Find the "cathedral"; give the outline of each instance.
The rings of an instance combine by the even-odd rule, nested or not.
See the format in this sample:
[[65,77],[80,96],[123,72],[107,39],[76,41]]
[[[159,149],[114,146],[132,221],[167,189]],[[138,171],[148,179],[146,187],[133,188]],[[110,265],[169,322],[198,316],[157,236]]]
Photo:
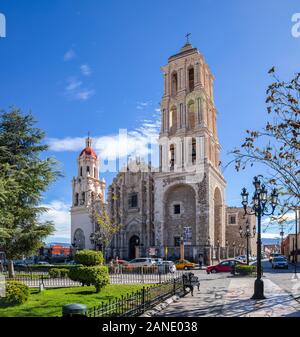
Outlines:
[[[213,90],[213,76],[202,54],[187,41],[178,53],[169,57],[166,65],[162,67],[164,89],[160,105],[161,117],[161,128],[159,136],[159,167],[155,169],[150,164],[138,159],[129,161],[127,167],[120,170],[107,190],[107,201],[105,197],[105,181],[99,178],[99,164],[97,156],[91,145],[91,138],[87,137],[85,149],[78,156],[78,172],[72,183],[73,193],[73,202],[71,210],[71,231],[72,241],[77,248],[95,248],[91,242],[90,237],[94,231],[94,227],[90,219],[88,210],[92,192],[107,202],[107,209],[113,222],[121,225],[121,229],[113,238],[107,252],[109,256],[130,260],[136,257],[153,256],[175,259],[180,256],[180,245],[184,244],[184,258],[196,261],[202,255],[209,263],[213,258],[218,259],[244,252],[244,241],[239,235],[239,226],[244,225],[243,208],[225,207],[225,189],[226,183],[220,169],[220,147],[217,131],[217,112],[214,101]],[[252,246],[256,243],[252,240]]]

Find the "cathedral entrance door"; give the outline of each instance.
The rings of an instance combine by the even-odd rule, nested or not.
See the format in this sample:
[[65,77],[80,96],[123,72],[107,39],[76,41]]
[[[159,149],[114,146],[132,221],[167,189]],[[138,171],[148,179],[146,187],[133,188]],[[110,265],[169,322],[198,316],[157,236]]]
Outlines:
[[140,241],[139,237],[135,235],[131,237],[129,241],[129,258],[130,260],[135,258],[138,257],[137,254]]

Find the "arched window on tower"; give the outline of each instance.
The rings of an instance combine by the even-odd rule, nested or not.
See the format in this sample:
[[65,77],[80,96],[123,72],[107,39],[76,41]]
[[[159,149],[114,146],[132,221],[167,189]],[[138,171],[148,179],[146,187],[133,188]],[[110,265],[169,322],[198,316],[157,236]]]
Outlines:
[[87,175],[90,175],[90,167],[88,165],[86,168]]
[[174,170],[175,160],[175,146],[176,145],[172,144],[170,146],[170,169],[173,170]]
[[171,76],[171,92],[172,96],[175,96],[177,94],[178,88],[178,77],[177,72],[173,72]]
[[192,92],[194,89],[194,79],[195,75],[194,72],[194,68],[192,67],[190,67],[188,71],[188,78],[189,92]]
[[85,204],[85,192],[83,192],[82,191],[81,196],[80,204],[83,205]]
[[75,195],[74,206],[78,206],[79,200],[79,195],[77,192]]
[[80,176],[82,176],[82,167],[80,167]]
[[195,164],[196,162],[196,139],[194,138],[192,138],[192,164]]
[[95,167],[94,170],[94,178],[97,178],[97,171]]

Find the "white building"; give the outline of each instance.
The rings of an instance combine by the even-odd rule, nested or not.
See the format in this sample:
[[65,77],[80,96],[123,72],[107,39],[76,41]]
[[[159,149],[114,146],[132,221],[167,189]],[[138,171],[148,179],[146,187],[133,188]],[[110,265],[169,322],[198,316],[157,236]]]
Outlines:
[[72,196],[71,219],[71,237],[72,243],[76,248],[81,249],[85,248],[90,249],[94,249],[94,244],[91,243],[90,236],[95,230],[90,215],[89,207],[94,196],[97,197],[104,201],[105,199],[105,182],[103,178],[99,180],[99,160],[96,153],[91,146],[92,140],[89,136],[86,140],[86,147],[81,152],[77,160],[77,164],[78,168],[77,173],[77,177],[74,177],[72,181]]

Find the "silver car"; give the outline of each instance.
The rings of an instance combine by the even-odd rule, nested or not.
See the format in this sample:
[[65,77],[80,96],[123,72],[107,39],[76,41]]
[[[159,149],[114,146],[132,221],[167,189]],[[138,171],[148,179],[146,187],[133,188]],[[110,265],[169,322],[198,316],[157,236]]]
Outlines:
[[285,257],[281,256],[277,257],[274,257],[272,260],[272,267],[273,269],[280,268],[288,269],[288,263]]

